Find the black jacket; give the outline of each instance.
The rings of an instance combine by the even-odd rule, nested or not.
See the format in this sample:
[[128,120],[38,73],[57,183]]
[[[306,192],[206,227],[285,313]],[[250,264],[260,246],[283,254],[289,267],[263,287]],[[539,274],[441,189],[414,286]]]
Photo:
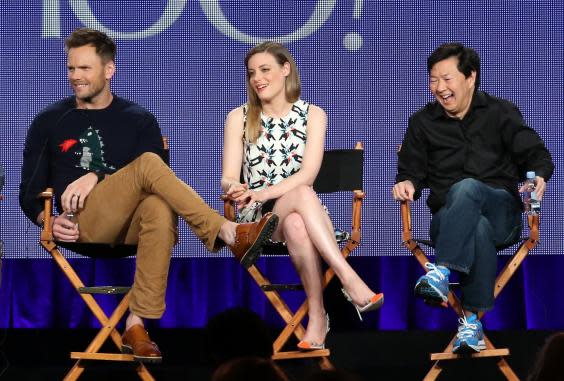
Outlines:
[[415,197],[419,198],[422,189],[427,187],[431,189],[427,203],[433,214],[445,204],[446,195],[453,184],[465,178],[475,178],[493,187],[506,189],[515,196],[516,202],[520,202],[518,191],[518,182],[524,179],[526,171],[534,171],[548,182],[552,174],[554,167],[551,157],[542,140],[534,130],[527,126],[518,108],[508,101],[494,97],[478,90],[474,95],[468,112],[462,120],[448,118],[439,102],[431,102],[410,117],[408,128],[398,155],[398,171],[395,182],[409,180],[414,184],[416,191]]

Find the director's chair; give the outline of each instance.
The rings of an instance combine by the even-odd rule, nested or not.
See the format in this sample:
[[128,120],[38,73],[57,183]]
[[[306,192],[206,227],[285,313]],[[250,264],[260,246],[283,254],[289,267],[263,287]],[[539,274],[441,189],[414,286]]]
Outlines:
[[[55,241],[51,227],[51,223],[53,208],[53,191],[50,187],[39,195],[44,201],[44,214],[45,218],[40,238],[40,244],[47,250],[101,325],[101,329],[83,352],[70,352],[70,358],[77,360],[65,377],[64,381],[73,381],[78,379],[84,371],[88,360],[131,362],[136,362],[132,354],[125,354],[119,353],[122,346],[122,339],[116,327],[128,310],[130,295],[130,286],[100,286],[86,287],[78,275],[58,248],[62,247],[78,254],[93,258],[120,258],[134,256],[137,251],[137,245],[94,243],[62,242]],[[93,295],[102,295],[123,295],[122,299],[108,317],[96,300]],[[143,363],[138,362],[135,369],[142,381],[154,381],[155,379]],[[100,353],[101,346],[110,338],[119,350],[115,353]],[[163,137],[164,157],[165,162],[169,163],[169,153],[167,137]]]
[[[529,236],[521,239],[521,242],[517,249],[496,278],[494,290],[494,297],[497,298],[530,251],[539,243],[539,215],[527,215],[527,219],[529,230]],[[412,225],[410,205],[407,201],[402,201],[401,206],[402,232],[402,242],[405,247],[410,250],[423,268],[428,271],[425,265],[429,260],[421,248],[420,243],[432,247],[432,241],[415,239],[412,236]],[[483,336],[486,343],[486,349],[474,354],[469,355],[472,358],[477,358],[498,357],[497,366],[506,378],[511,381],[516,381],[520,380],[504,358],[510,355],[509,348],[496,348],[486,335]],[[423,380],[427,381],[436,380],[443,369],[440,361],[453,360],[469,357],[462,355],[452,353],[453,346],[456,339],[456,334],[442,353],[430,353],[430,359],[435,362]],[[454,310],[459,317],[464,314],[459,298],[450,290],[448,296],[448,303]],[[480,319],[484,316],[484,312],[480,312],[477,317]]]
[[[355,149],[333,150],[325,151],[321,167],[313,186],[314,190],[319,194],[332,193],[342,191],[352,191],[352,226],[350,232],[336,230],[336,237],[341,246],[341,253],[346,258],[360,244],[361,232],[361,211],[363,199],[366,195],[362,190],[363,168],[363,144],[357,141]],[[305,329],[301,323],[308,311],[307,299],[294,313],[280,295],[280,291],[288,291],[303,290],[303,286],[299,284],[272,284],[256,265],[250,265],[247,270],[286,324],[282,331],[273,343],[273,360],[278,360],[302,358],[319,358],[320,367],[326,369],[334,368],[329,359],[330,353],[329,349],[305,351],[289,350],[282,350],[292,335],[301,341],[305,333]],[[262,247],[267,257],[271,255],[288,255],[285,245],[270,243]],[[224,202],[224,214],[227,219],[235,221],[235,203],[222,195]],[[335,274],[334,271],[329,268],[324,273],[322,285],[324,290]]]

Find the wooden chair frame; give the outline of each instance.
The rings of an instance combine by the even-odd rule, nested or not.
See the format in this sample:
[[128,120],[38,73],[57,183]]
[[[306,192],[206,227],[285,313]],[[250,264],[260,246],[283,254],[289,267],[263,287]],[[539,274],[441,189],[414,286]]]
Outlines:
[[[73,381],[78,379],[85,370],[85,360],[117,361],[128,362],[137,362],[131,354],[113,353],[103,353],[99,352],[103,344],[110,338],[120,352],[122,345],[122,339],[116,327],[128,310],[130,297],[130,287],[103,286],[99,287],[86,287],[68,261],[59,250],[59,246],[70,246],[71,251],[73,244],[69,245],[55,242],[51,226],[53,207],[53,189],[49,188],[38,196],[44,200],[44,222],[40,237],[40,244],[47,250],[91,311],[100,323],[102,328],[90,343],[84,352],[70,352],[70,358],[77,360],[74,365],[66,375],[63,381]],[[93,294],[123,294],[124,296],[109,317],[105,313],[93,296]],[[125,250],[130,255],[135,255],[136,245],[119,245],[114,247],[103,244],[79,244],[85,246],[90,246],[89,251],[99,251],[100,249],[115,252]],[[135,370],[142,381],[154,381],[155,379],[142,362],[138,362]],[[169,164],[169,147],[167,137],[163,137],[164,161]]]
[[[283,351],[284,347],[293,334],[298,340],[302,340],[305,334],[305,329],[301,322],[309,311],[306,299],[294,313],[279,294],[279,290],[290,290],[299,289],[300,285],[282,285],[272,284],[256,265],[252,265],[246,269],[286,324],[273,343],[273,360],[279,360],[303,358],[319,358],[319,364],[322,369],[332,369],[333,367],[329,359],[330,353],[329,349],[305,351]],[[361,214],[362,204],[365,194],[363,190],[352,190],[352,227],[349,238],[344,243],[341,250],[343,257],[347,258],[352,251],[360,244],[361,234]],[[235,221],[235,203],[223,196],[224,204],[224,216],[231,221]],[[330,268],[324,272],[322,285],[323,291],[335,275],[334,271]],[[354,149],[363,150],[362,142],[357,142]]]
[[[494,298],[497,298],[530,251],[539,243],[539,215],[528,215],[527,218],[529,230],[529,236],[524,240],[496,278],[494,293]],[[411,212],[409,203],[405,200],[401,205],[402,233],[402,242],[405,247],[410,250],[423,268],[428,271],[425,265],[429,260],[421,248],[417,240],[413,239],[412,234]],[[486,343],[486,349],[469,356],[475,358],[498,357],[497,366],[506,378],[511,381],[519,381],[518,377],[508,364],[505,358],[510,355],[509,349],[505,348],[496,348],[485,334],[484,339]],[[453,346],[457,336],[454,336],[442,353],[430,353],[430,359],[435,362],[423,380],[427,381],[436,380],[443,369],[440,361],[460,359],[469,357],[452,353]],[[449,291],[448,299],[448,303],[454,310],[459,317],[464,313],[459,298],[451,291]],[[483,318],[484,312],[480,312],[479,318]]]
[[[70,352],[70,358],[77,360],[74,365],[66,375],[63,381],[73,381],[78,379],[85,370],[85,360],[121,361],[130,362],[136,361],[131,354],[111,353],[99,353],[100,348],[109,337],[120,351],[122,344],[121,336],[117,330],[116,326],[128,310],[130,294],[129,287],[86,287],[65,257],[61,253],[57,244],[54,239],[51,227],[53,189],[48,189],[40,194],[44,201],[44,226],[41,232],[40,243],[50,254],[101,325],[101,329],[83,352]],[[109,318],[91,294],[125,294]],[[155,380],[143,363],[138,363],[136,371],[142,381],[151,381]]]

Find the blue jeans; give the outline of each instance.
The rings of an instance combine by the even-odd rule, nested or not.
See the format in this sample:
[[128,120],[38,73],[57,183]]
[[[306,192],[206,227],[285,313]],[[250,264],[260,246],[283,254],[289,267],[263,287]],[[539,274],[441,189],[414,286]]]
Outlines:
[[454,184],[448,192],[445,206],[434,214],[430,228],[430,235],[435,245],[436,263],[461,273],[462,304],[466,310],[477,311],[486,311],[492,309],[494,304],[494,287],[497,269],[497,248],[513,244],[519,239],[521,230],[521,213],[520,208],[514,197],[506,190],[491,187],[475,179],[467,178]]

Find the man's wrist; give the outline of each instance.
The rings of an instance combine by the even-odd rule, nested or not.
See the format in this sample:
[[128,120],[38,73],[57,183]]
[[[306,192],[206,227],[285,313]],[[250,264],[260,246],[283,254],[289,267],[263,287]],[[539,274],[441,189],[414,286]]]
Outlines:
[[100,170],[96,170],[92,172],[90,172],[96,175],[97,179],[97,183],[99,183],[104,180],[105,176],[105,173]]

